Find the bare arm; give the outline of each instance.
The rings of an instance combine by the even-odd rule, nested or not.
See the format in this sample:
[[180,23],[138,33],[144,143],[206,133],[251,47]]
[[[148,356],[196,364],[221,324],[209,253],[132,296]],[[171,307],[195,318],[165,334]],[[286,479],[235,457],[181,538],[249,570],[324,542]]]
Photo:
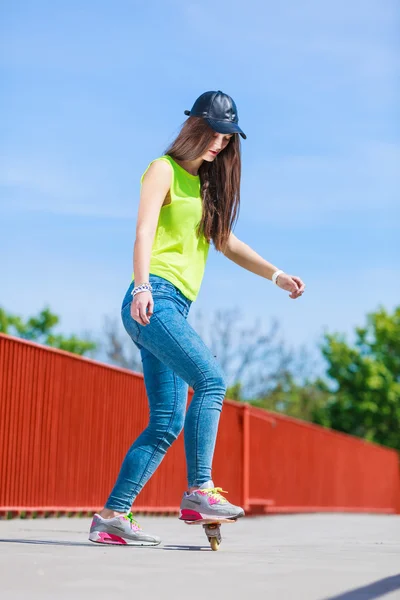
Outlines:
[[[231,260],[243,268],[258,275],[267,279],[272,280],[272,274],[279,269],[264,259],[245,243],[238,239],[231,231],[224,255]],[[290,298],[294,299],[302,295],[305,285],[299,277],[283,273],[277,277],[277,285],[283,289],[291,292]]]
[[224,253],[225,256],[243,268],[267,279],[271,280],[274,272],[279,269],[264,259],[250,247],[242,241],[240,240],[231,232],[228,241],[227,247]]
[[[162,205],[170,187],[172,178],[172,167],[165,161],[156,161],[149,168],[143,179],[138,212],[134,250],[134,282],[136,286],[149,281],[151,253],[160,213]],[[151,292],[144,291],[135,295],[132,301],[130,311],[131,317],[141,325],[148,325],[153,312],[154,304]]]
[[135,286],[143,283],[148,282],[152,247],[162,205],[171,185],[172,171],[171,167],[165,160],[154,162],[149,168],[143,179],[141,190],[136,229],[136,237],[134,247],[134,257],[133,261],[134,265]]

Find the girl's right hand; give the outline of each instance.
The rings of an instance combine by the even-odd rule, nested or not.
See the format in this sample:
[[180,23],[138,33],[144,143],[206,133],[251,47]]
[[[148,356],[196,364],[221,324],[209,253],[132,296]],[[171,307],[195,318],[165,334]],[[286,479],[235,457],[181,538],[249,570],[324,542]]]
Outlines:
[[150,291],[146,291],[136,294],[133,298],[131,304],[130,313],[132,318],[140,324],[144,326],[150,324],[150,317],[152,316],[154,307],[154,303],[152,295]]
[[278,275],[276,283],[281,288],[292,293],[288,296],[292,299],[295,299],[301,296],[305,289],[305,285],[303,281],[298,277],[289,275],[285,273],[281,273],[283,274]]

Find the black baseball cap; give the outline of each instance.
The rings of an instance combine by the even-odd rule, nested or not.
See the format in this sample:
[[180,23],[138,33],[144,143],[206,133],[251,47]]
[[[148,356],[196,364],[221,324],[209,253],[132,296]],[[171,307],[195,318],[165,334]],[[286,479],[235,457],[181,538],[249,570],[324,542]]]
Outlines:
[[197,98],[191,110],[184,111],[187,116],[195,116],[204,118],[211,128],[218,132],[223,134],[238,133],[245,139],[247,137],[238,125],[238,114],[236,105],[232,98],[228,95],[219,90],[206,92]]

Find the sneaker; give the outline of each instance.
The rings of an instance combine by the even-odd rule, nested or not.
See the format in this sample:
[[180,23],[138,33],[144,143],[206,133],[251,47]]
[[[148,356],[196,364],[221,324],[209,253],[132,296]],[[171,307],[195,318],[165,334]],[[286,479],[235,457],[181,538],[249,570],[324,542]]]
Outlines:
[[230,503],[222,496],[221,492],[227,493],[221,488],[214,487],[213,481],[209,481],[204,484],[197,490],[191,493],[185,492],[180,507],[180,520],[193,521],[208,519],[236,519],[241,517],[245,514],[243,509]]
[[144,533],[130,511],[128,514],[114,517],[106,520],[96,513],[93,517],[89,536],[89,540],[97,543],[119,545],[152,546],[158,545],[161,541],[160,537]]

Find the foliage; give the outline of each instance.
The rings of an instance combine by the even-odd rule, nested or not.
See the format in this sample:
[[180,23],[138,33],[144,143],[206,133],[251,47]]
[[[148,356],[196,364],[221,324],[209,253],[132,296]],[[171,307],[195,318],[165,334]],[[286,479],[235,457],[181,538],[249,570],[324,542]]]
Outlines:
[[[301,382],[294,376],[295,370],[293,361],[288,369],[281,370],[272,388],[267,389],[265,393],[254,396],[249,401],[253,405],[316,423],[400,450],[400,306],[391,315],[382,308],[376,312],[368,314],[365,327],[355,329],[355,343],[350,345],[342,334],[326,334],[320,349],[327,364],[327,379],[317,378],[313,380],[308,377]],[[244,400],[241,382],[238,381],[228,389],[227,398]]]
[[39,343],[80,355],[84,355],[96,349],[96,344],[90,340],[83,340],[74,335],[67,337],[61,334],[54,333],[54,328],[59,324],[59,317],[51,312],[49,308],[43,309],[37,317],[31,317],[27,320],[24,320],[19,316],[8,313],[0,306],[0,332],[6,334],[13,335],[31,341]]
[[382,308],[376,312],[367,315],[366,327],[356,329],[356,339],[353,346],[349,345],[343,336],[338,334],[326,334],[321,350],[328,364],[327,373],[334,385],[327,386],[329,399],[315,421],[344,432],[358,436],[377,443],[400,449],[400,305],[391,315]]

